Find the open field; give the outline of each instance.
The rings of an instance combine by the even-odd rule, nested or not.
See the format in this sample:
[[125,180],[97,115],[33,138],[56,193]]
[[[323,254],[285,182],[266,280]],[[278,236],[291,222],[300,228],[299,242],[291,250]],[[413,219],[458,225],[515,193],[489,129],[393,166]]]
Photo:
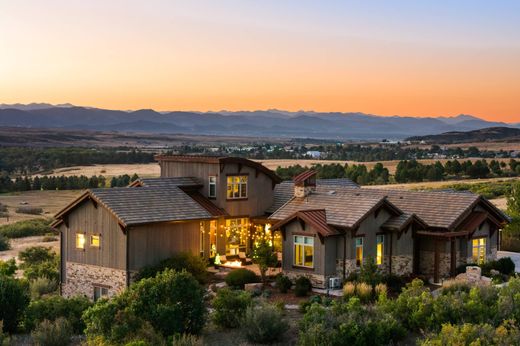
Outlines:
[[8,260],[12,258],[16,258],[18,262],[17,257],[19,253],[29,247],[38,246],[51,247],[58,255],[60,251],[59,236],[56,236],[57,241],[47,242],[42,242],[44,236],[33,236],[27,237],[14,239],[10,239],[11,249],[6,251],[0,251],[0,260]]
[[16,208],[22,205],[34,207],[43,209],[42,217],[51,217],[69,203],[80,194],[80,191],[74,190],[65,190],[63,191],[29,191],[4,194],[0,194],[0,203],[7,205],[10,216],[9,218],[9,222],[4,218],[0,218],[0,225],[17,222],[18,221],[37,218],[41,216],[26,214],[15,213]]
[[[107,177],[111,177],[126,174],[132,175],[135,173],[142,177],[158,177],[160,174],[160,166],[156,163],[151,163],[147,164],[108,164],[85,166],[76,166],[56,169],[47,175],[63,175],[67,176],[78,175],[84,175],[88,176],[97,175],[103,175]],[[335,160],[295,159],[270,159],[268,160],[256,160],[270,169],[275,170],[279,167],[286,167],[298,164],[302,166],[306,166],[310,167],[313,164],[331,164],[335,163],[344,164],[346,163],[350,165],[357,164],[365,164],[369,170],[378,162],[362,162]],[[399,160],[394,160],[390,161],[379,161],[388,169],[391,174],[394,174]],[[439,161],[444,164],[449,159],[426,159],[428,160],[417,160],[424,164],[430,164]],[[510,159],[496,159],[502,161],[508,163]],[[479,158],[472,158],[468,160],[474,161],[479,160]]]

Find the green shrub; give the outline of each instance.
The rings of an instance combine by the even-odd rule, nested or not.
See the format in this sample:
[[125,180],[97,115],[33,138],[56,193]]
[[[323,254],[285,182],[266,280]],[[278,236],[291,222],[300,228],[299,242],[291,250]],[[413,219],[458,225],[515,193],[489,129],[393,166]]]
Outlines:
[[0,226],[0,235],[3,235],[8,238],[19,238],[33,236],[44,235],[47,233],[55,233],[50,227],[51,219],[33,219],[31,220],[25,220],[16,222],[16,223]]
[[288,328],[288,324],[283,320],[282,311],[271,305],[267,305],[257,308],[250,306],[246,311],[241,326],[241,328],[247,340],[253,343],[272,343],[278,341],[280,341],[283,335]]
[[2,234],[0,234],[0,251],[6,251],[11,249],[10,240]]
[[27,206],[22,206],[15,209],[16,213],[28,214],[33,215],[40,215],[43,213],[43,209],[42,208]]
[[30,287],[31,299],[35,300],[41,298],[42,296],[52,294],[57,292],[59,286],[57,281],[55,280],[44,277],[39,277],[30,282]]
[[9,259],[11,260],[4,261],[0,260],[0,276],[5,276],[12,277],[16,273],[17,267],[16,262],[14,258]]
[[512,275],[515,271],[515,264],[510,257],[503,257],[505,258],[501,258],[496,261],[496,265],[494,269],[498,270],[501,273],[507,275]]
[[38,278],[44,277],[55,281],[59,281],[59,265],[60,265],[58,256],[52,261],[44,262],[30,266],[26,266],[22,269],[24,269],[24,277],[30,280],[34,280]]
[[0,318],[3,322],[3,328],[5,332],[12,333],[16,331],[19,323],[23,317],[24,312],[29,302],[29,290],[28,283],[24,280],[15,279],[10,277],[0,277]]
[[153,328],[164,336],[170,336],[179,333],[198,334],[204,326],[206,314],[206,308],[204,304],[204,290],[193,276],[186,271],[178,272],[171,270],[166,270],[153,278],[144,279],[134,284],[128,291],[128,299],[129,308],[136,316],[140,316],[151,324]]
[[34,246],[26,249],[20,252],[19,258],[23,263],[22,268],[29,266],[40,264],[44,262],[50,261],[54,260],[57,256],[55,252],[49,247],[38,246]]
[[280,274],[276,276],[276,286],[281,293],[287,293],[287,292],[292,286],[292,282],[289,277],[286,276],[282,274]]
[[383,311],[376,306],[366,305],[361,305],[359,298],[351,298],[346,304],[338,300],[333,301],[329,308],[314,303],[307,311],[304,316],[300,321],[300,330],[298,344],[302,346],[331,345],[331,346],[350,345],[381,345],[394,344],[400,340],[405,336],[405,330],[401,324],[390,313]]
[[201,346],[203,345],[202,340],[198,337],[193,335],[187,334],[183,334],[177,336],[173,338],[173,341],[172,346]]
[[60,264],[58,255],[49,247],[37,246],[30,247],[25,250],[20,252],[19,257],[22,262],[20,268],[24,270],[24,276],[30,280],[34,280],[38,278],[45,277],[51,280],[58,281],[59,279],[59,268]]
[[200,256],[194,255],[188,252],[185,252],[176,254],[169,258],[162,261],[156,265],[143,268],[137,275],[137,280],[145,278],[155,277],[158,273],[168,269],[179,271],[185,270],[192,275],[199,283],[204,284],[207,280],[207,262],[202,258]]
[[466,323],[461,325],[444,324],[441,330],[438,334],[430,336],[420,342],[420,345],[425,346],[463,345],[518,345],[520,338],[520,332],[517,326],[511,321],[504,321],[496,330],[491,324],[470,324]]
[[371,257],[367,257],[360,269],[358,280],[359,282],[363,282],[370,285],[370,286],[374,286],[381,282],[382,282],[382,276],[375,262],[374,258]]
[[263,238],[256,242],[253,251],[253,262],[258,265],[260,272],[262,282],[266,283],[266,273],[268,268],[276,266],[278,262],[277,255],[272,245],[265,239]]
[[82,317],[83,314],[92,304],[87,298],[78,296],[69,299],[56,295],[37,300],[33,300],[26,309],[24,324],[27,330],[33,330],[37,325],[45,320],[55,321],[59,318],[64,318],[70,323],[74,333],[78,334],[82,334],[85,327]]
[[356,294],[359,299],[363,302],[365,303],[369,302],[372,298],[373,294],[373,289],[371,285],[367,283],[363,282],[361,282],[356,285]]
[[455,280],[448,280],[443,282],[443,285],[441,289],[441,293],[444,294],[451,294],[457,292],[464,292],[468,293],[471,289],[471,287],[469,283],[465,281]]
[[296,279],[295,283],[295,287],[294,291],[296,296],[301,297],[305,296],[311,291],[312,285],[310,281],[307,277],[301,276],[300,276]]
[[212,303],[214,310],[213,320],[218,326],[226,328],[237,328],[240,324],[240,320],[248,307],[252,305],[252,300],[251,296],[248,292],[231,290],[227,288],[223,288],[217,292],[217,294]]
[[7,346],[11,345],[9,336],[8,334],[3,332],[3,321],[0,320],[0,346]]
[[226,276],[225,281],[227,285],[231,287],[235,287],[243,289],[245,284],[258,282],[258,279],[256,275],[253,271],[243,268],[233,270]]
[[40,323],[37,327],[31,334],[34,344],[38,346],[61,346],[69,344],[72,336],[72,328],[69,322],[65,319],[60,317],[54,321],[45,320]]
[[406,283],[406,278],[402,276],[400,276],[393,274],[388,274],[383,276],[381,281],[386,284],[389,290],[390,291],[396,293],[400,293],[403,287],[405,287]]

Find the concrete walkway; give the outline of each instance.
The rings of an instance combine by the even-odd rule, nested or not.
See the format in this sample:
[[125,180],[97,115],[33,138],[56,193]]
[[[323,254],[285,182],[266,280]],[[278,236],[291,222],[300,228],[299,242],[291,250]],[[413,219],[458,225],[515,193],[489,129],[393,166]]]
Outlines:
[[502,251],[498,251],[497,256],[498,258],[509,257],[510,257],[515,264],[515,272],[520,273],[520,253],[514,252]]

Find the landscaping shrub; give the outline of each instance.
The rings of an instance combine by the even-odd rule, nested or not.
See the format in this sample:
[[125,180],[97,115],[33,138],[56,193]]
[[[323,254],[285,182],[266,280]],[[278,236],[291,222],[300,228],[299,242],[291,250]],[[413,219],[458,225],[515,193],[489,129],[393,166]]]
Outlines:
[[520,332],[517,326],[511,321],[504,321],[496,330],[491,324],[470,324],[466,323],[461,325],[444,324],[440,332],[435,335],[431,335],[420,343],[421,346],[466,345],[518,345],[520,338]]
[[8,334],[3,332],[3,321],[0,320],[0,346],[9,346],[10,344],[10,339],[8,335]]
[[128,308],[137,316],[139,316],[150,323],[154,329],[164,336],[170,336],[179,333],[186,333],[197,334],[204,326],[206,314],[206,308],[204,304],[204,293],[203,289],[192,275],[186,271],[176,272],[172,270],[167,270],[152,278],[144,279],[134,284],[128,291]]
[[356,287],[355,283],[351,282],[348,282],[344,285],[343,290],[344,298],[348,299],[354,296]]
[[296,280],[295,283],[295,287],[294,291],[296,296],[301,297],[306,296],[311,290],[312,286],[311,282],[308,278],[303,276],[299,276]]
[[241,326],[241,328],[247,340],[253,343],[272,343],[278,341],[280,341],[283,335],[288,328],[288,324],[283,320],[282,311],[271,305],[267,305],[256,308],[251,305],[246,311]]
[[268,268],[277,266],[278,260],[277,255],[272,245],[265,239],[263,238],[256,242],[253,251],[253,262],[258,265],[260,271],[262,282],[266,283],[266,273]]
[[395,293],[400,293],[403,287],[405,287],[406,283],[406,277],[400,276],[393,274],[388,274],[382,277],[382,282],[386,284],[388,289],[392,292]]
[[0,234],[0,251],[5,251],[11,249],[11,247],[9,239],[2,234]]
[[276,276],[276,286],[282,294],[283,293],[287,293],[287,292],[292,286],[292,282],[289,278],[289,277],[282,274],[280,274]]
[[498,270],[501,273],[507,275],[512,275],[515,271],[515,264],[510,257],[503,257],[505,258],[501,258],[496,261],[496,265],[494,269]]
[[388,288],[386,284],[382,283],[378,283],[374,288],[374,292],[377,297],[381,296],[379,295],[384,295],[386,296],[388,292]]
[[22,206],[15,209],[16,213],[28,214],[33,215],[40,215],[43,213],[43,209],[42,208],[27,206]]
[[363,282],[370,285],[370,286],[374,286],[381,282],[382,282],[382,276],[375,262],[374,258],[370,257],[367,257],[360,270],[358,280],[359,282]]
[[454,280],[447,280],[443,282],[443,285],[440,292],[443,294],[449,294],[457,292],[468,292],[472,289],[469,283],[465,281],[458,280],[452,279]]
[[240,319],[244,314],[246,310],[252,303],[251,295],[247,292],[241,291],[234,291],[224,287],[223,289],[219,290],[212,303],[214,310],[213,320],[218,326],[226,328],[237,328],[240,324]]
[[14,258],[9,259],[11,260],[4,261],[0,260],[0,276],[5,276],[12,277],[16,273],[17,267],[16,262]]
[[31,299],[35,300],[40,298],[45,295],[56,293],[58,289],[58,281],[44,277],[38,277],[30,282],[30,289]]
[[32,280],[42,277],[57,281],[59,280],[59,257],[50,247],[34,246],[35,247],[30,247],[25,250],[20,252],[19,257],[23,262],[20,266],[24,271],[24,275],[27,279]]
[[233,270],[226,276],[225,281],[227,285],[231,287],[235,287],[243,289],[245,284],[258,282],[258,279],[256,275],[253,271],[243,268]]
[[82,334],[85,328],[85,325],[82,319],[83,314],[92,304],[87,298],[78,296],[68,299],[57,295],[31,301],[25,313],[24,325],[27,330],[32,330],[39,324],[45,320],[54,321],[60,318],[65,318],[70,324],[72,329],[75,334]]
[[60,317],[54,321],[45,320],[40,323],[37,327],[31,334],[34,344],[40,346],[61,346],[69,344],[72,336],[72,328],[69,322],[65,319]]
[[370,301],[372,297],[372,292],[373,290],[371,285],[367,283],[363,282],[356,284],[356,294],[359,299],[363,302],[365,302],[365,303]]
[[203,345],[202,340],[198,337],[193,335],[187,334],[184,334],[173,337],[172,346],[201,346]]
[[19,323],[23,316],[25,309],[29,303],[29,290],[27,281],[4,276],[0,278],[0,320],[3,321],[3,329],[5,332],[12,333],[16,331]]
[[19,238],[31,236],[45,235],[47,233],[55,233],[50,227],[51,219],[33,219],[31,220],[25,220],[16,222],[16,223],[0,226],[0,235],[3,235],[8,238]]
[[390,313],[382,311],[375,306],[365,305],[361,305],[359,298],[351,298],[346,304],[336,299],[328,308],[314,303],[307,311],[300,322],[300,330],[298,344],[302,346],[306,346],[329,345],[334,346],[339,345],[381,345],[394,344],[405,336],[405,330],[402,326]]
[[205,260],[199,256],[187,252],[183,252],[174,255],[171,257],[160,262],[158,265],[146,267],[140,270],[137,276],[137,280],[154,277],[159,273],[167,269],[171,269],[177,271],[185,270],[193,276],[199,283],[204,284],[207,280],[207,264]]

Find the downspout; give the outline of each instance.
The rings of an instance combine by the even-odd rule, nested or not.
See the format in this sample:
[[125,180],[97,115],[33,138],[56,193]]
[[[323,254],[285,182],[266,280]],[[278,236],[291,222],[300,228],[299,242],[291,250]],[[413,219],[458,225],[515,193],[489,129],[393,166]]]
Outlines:
[[129,234],[130,236],[129,230],[131,229],[127,228],[126,231],[126,286],[129,287],[130,285],[130,279],[129,260],[130,257],[129,252]]
[[343,237],[343,269],[342,271],[344,281],[346,278],[346,232],[344,232]]

